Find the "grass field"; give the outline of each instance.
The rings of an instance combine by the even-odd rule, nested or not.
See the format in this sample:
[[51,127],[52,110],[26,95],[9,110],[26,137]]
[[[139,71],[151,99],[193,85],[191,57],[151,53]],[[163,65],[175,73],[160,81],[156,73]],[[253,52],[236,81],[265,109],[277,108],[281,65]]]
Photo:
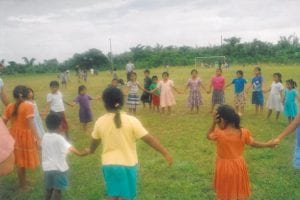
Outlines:
[[[161,156],[145,145],[142,141],[138,142],[138,150],[140,167],[139,172],[138,199],[149,200],[189,200],[214,199],[214,193],[212,187],[215,153],[215,144],[206,139],[205,134],[211,122],[211,117],[208,113],[210,104],[210,96],[202,92],[204,103],[199,114],[190,114],[186,104],[187,94],[176,94],[177,105],[173,109],[174,115],[166,116],[138,107],[137,116],[148,130],[160,139],[163,144],[169,149],[174,159],[174,165],[169,169]],[[248,164],[252,187],[252,200],[295,200],[300,199],[300,172],[295,171],[292,166],[294,135],[282,142],[277,149],[260,149],[246,148],[245,156]],[[99,171],[100,161],[100,147],[94,155],[81,158],[74,155],[69,155],[70,175],[70,188],[62,194],[64,200],[90,200],[103,199],[105,194],[103,180]],[[254,108],[250,104],[248,95],[248,103],[246,107],[246,112],[242,119],[242,126],[250,129],[256,139],[265,141],[276,135],[286,126],[287,121],[283,115],[277,123],[274,114],[270,120],[266,120],[266,111],[260,116],[254,115]],[[19,199],[43,199],[43,174],[40,167],[36,170],[28,172],[28,176],[31,181],[32,189],[26,193],[19,192],[17,188],[17,179],[15,173],[0,179],[0,200]],[[14,85],[23,84],[30,86],[35,90],[36,98],[40,111],[45,105],[45,99],[49,90],[48,85],[51,80],[56,79],[56,74],[47,74],[43,75],[7,76],[2,77],[10,95]],[[73,108],[67,107],[67,117],[69,121],[71,138],[76,147],[83,148],[89,145],[89,137],[82,132],[78,117],[78,107]],[[262,71],[267,86],[271,84],[273,72],[282,72],[284,80],[292,77],[300,84],[300,66],[278,66],[272,65],[263,67]],[[86,85],[91,96],[100,95],[103,90],[111,81],[111,75],[107,72],[102,72],[97,76],[90,76]],[[170,68],[170,77],[179,89],[183,90],[186,82],[189,77],[192,67]],[[76,97],[78,84],[74,73],[67,89],[61,89],[66,101],[71,101]],[[199,75],[207,87],[209,80],[214,73],[214,69],[199,69]],[[95,119],[102,115],[105,111],[101,102],[93,101],[92,106]],[[238,67],[233,67],[223,72],[227,82],[233,78]],[[233,104],[233,88],[226,88],[226,103]],[[245,77],[249,80],[252,76],[253,66],[245,66],[244,71]],[[151,69],[151,74],[159,75],[163,72],[163,68]],[[142,70],[138,70],[138,81],[143,82],[143,75]],[[119,71],[117,75],[125,77],[124,71]]]

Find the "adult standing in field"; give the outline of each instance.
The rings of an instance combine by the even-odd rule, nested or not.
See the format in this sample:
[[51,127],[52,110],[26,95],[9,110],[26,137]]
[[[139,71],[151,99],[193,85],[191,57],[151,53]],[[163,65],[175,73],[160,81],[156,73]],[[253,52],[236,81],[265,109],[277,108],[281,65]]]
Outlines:
[[[0,118],[0,176],[5,175],[9,173],[13,170],[14,166],[14,141],[7,128],[3,122],[2,118]],[[4,84],[1,78],[0,81],[0,94],[1,100],[4,106],[8,105],[9,102],[6,94],[4,90]]]
[[127,81],[131,80],[130,79],[130,74],[134,71],[135,67],[135,66],[130,60],[126,65],[126,69],[125,67],[127,76]]

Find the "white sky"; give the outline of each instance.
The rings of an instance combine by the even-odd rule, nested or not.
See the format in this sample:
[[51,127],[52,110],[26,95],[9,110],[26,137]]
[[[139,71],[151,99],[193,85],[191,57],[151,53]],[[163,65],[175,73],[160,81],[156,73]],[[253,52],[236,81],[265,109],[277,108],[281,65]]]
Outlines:
[[52,58],[57,58],[61,61],[70,57],[75,53],[83,52],[91,48],[98,48],[105,53],[109,52],[109,37],[112,41],[113,53],[121,53],[139,44],[150,45],[161,44],[165,46],[174,45],[202,46],[220,44],[220,35],[224,38],[234,36],[241,37],[243,41],[250,41],[256,38],[265,41],[276,42],[281,35],[300,34],[300,0],[188,0],[86,0],[0,0],[0,59],[21,61],[22,57],[36,58],[40,61]]

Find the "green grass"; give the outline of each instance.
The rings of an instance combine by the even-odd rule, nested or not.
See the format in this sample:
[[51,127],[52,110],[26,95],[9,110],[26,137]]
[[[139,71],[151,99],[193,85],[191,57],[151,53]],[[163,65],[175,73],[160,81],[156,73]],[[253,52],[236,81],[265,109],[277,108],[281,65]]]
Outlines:
[[[211,121],[211,117],[208,113],[210,104],[210,96],[203,93],[204,104],[201,108],[200,114],[190,114],[186,104],[187,94],[176,94],[177,105],[173,107],[174,116],[163,116],[157,113],[150,112],[146,109],[139,107],[137,116],[148,130],[157,137],[170,151],[174,158],[174,165],[169,169],[162,157],[142,142],[138,142],[139,167],[138,199],[153,200],[159,199],[176,200],[214,199],[214,192],[212,186],[214,168],[215,150],[214,144],[205,138],[205,133]],[[252,188],[252,200],[263,200],[267,199],[274,200],[293,200],[300,199],[300,172],[295,171],[292,166],[294,135],[282,142],[277,149],[260,149],[246,148],[245,155],[248,164]],[[70,188],[62,194],[64,200],[92,200],[104,198],[105,190],[102,177],[99,172],[101,146],[95,154],[82,158],[73,155],[69,155],[70,175]],[[15,173],[0,179],[0,199],[43,199],[43,171],[39,168],[27,174],[32,183],[32,189],[26,193],[20,193],[17,188],[17,179]],[[269,120],[265,120],[266,112],[260,116],[255,116],[252,105],[248,103],[246,107],[246,113],[242,119],[242,125],[251,130],[256,140],[268,140],[280,132],[287,124],[285,117],[281,116],[278,122],[274,121],[275,115]],[[36,94],[36,100],[41,111],[45,105],[45,99],[49,90],[48,85],[51,80],[56,79],[56,74],[41,75],[9,76],[3,76],[9,95],[16,84],[25,84],[32,87]],[[66,112],[70,127],[70,134],[75,147],[83,148],[89,145],[89,138],[82,133],[78,117],[78,107],[72,108],[68,107]],[[267,86],[271,84],[273,73],[278,71],[282,73],[284,79],[293,78],[300,84],[300,66],[270,66],[263,66],[263,74]],[[98,76],[90,77],[86,84],[89,94],[93,96],[100,95],[104,88],[110,83],[111,77],[108,72],[101,72]],[[186,82],[189,77],[192,67],[170,68],[170,77],[179,89],[183,90]],[[73,75],[67,89],[61,89],[66,101],[71,101],[76,97],[78,84],[76,79]],[[210,78],[214,73],[214,69],[200,69],[200,77],[207,87]],[[102,103],[95,100],[92,105],[95,120],[105,112]],[[238,67],[234,67],[224,72],[227,82],[233,78]],[[226,103],[233,104],[233,88],[226,88]],[[248,80],[252,77],[253,66],[247,66],[243,68],[245,76]],[[163,68],[151,69],[151,74],[161,75]],[[141,83],[143,79],[142,70],[138,70],[138,79]],[[125,77],[124,71],[118,71],[119,76]]]

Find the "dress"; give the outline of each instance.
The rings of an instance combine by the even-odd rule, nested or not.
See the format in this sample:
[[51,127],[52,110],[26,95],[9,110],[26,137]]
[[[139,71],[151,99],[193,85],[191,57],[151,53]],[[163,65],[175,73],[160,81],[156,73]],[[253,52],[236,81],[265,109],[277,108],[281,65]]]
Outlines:
[[78,103],[80,107],[79,110],[79,115],[80,123],[87,123],[93,121],[92,116],[92,114],[90,106],[90,100],[92,100],[92,98],[88,95],[78,95],[74,101],[74,102]]
[[292,90],[286,89],[285,88],[284,97],[285,95],[284,108],[284,114],[288,117],[296,117],[298,113],[297,99],[298,93],[296,89],[290,89]]
[[225,80],[223,76],[215,76],[211,78],[211,83],[213,87],[212,102],[212,104],[223,104],[225,103],[224,90]]
[[296,169],[300,170],[300,126],[298,126],[296,130],[296,136],[295,147],[294,158],[294,162],[293,164],[295,169]]
[[28,102],[33,104],[34,108],[34,123],[36,127],[39,137],[42,138],[42,137],[45,133],[45,131],[42,120],[40,116],[40,115],[37,105],[35,101],[31,102],[32,101],[28,101]]
[[217,199],[221,200],[244,199],[248,198],[251,192],[250,189],[250,184],[247,167],[243,155],[244,148],[245,144],[250,144],[253,140],[250,133],[247,129],[241,128],[241,135],[234,133],[227,132],[218,128],[216,128],[212,134],[213,138],[216,142],[217,150],[217,154],[215,170],[214,186],[216,193]]
[[190,91],[189,94],[188,101],[188,105],[189,107],[193,107],[197,106],[202,105],[202,97],[200,92],[199,87],[201,83],[201,80],[197,79],[189,79],[187,85],[188,86]]
[[175,98],[173,94],[172,90],[174,86],[174,82],[172,80],[162,81],[164,80],[160,81],[159,82],[157,87],[160,89],[161,93],[160,94],[160,105],[162,108],[175,105],[176,103]]
[[267,104],[268,109],[277,111],[278,112],[283,111],[283,107],[281,98],[280,94],[283,90],[284,88],[282,84],[283,83],[277,82],[273,82],[271,86],[271,89],[270,94],[268,99]]
[[14,109],[15,103],[9,104],[6,108],[3,118],[11,121],[10,133],[15,141],[14,151],[15,155],[15,162],[17,166],[27,168],[34,168],[38,166],[40,162],[38,153],[38,149],[36,139],[31,130],[27,119],[34,117],[34,106],[30,103],[25,101],[19,105],[17,116],[13,119],[12,113]]
[[138,88],[139,84],[140,83],[136,82],[128,81],[127,86],[129,89],[127,103],[129,108],[133,109],[136,108],[136,107],[139,103],[139,98],[138,94],[139,86]]

